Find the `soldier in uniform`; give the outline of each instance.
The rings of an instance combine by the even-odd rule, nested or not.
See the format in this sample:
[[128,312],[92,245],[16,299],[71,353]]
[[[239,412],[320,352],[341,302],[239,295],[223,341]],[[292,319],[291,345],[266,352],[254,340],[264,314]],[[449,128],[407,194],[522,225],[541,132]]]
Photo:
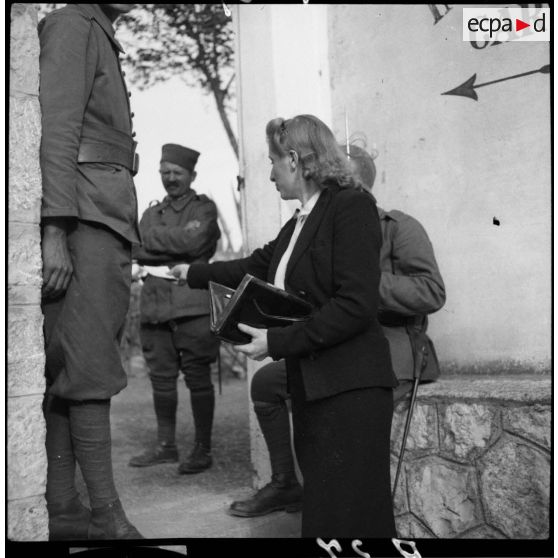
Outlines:
[[[46,16],[40,23],[40,100],[42,115],[42,138],[40,154],[43,186],[42,215],[43,304],[47,386],[44,402],[48,467],[46,492],[50,539],[137,539],[143,537],[125,516],[113,481],[110,428],[110,399],[126,386],[127,380],[120,360],[119,343],[129,303],[131,246],[138,242],[136,193],[132,177],[137,167],[128,94],[119,61],[122,48],[114,36],[113,22],[122,13],[130,11],[134,6],[129,4],[70,4]],[[75,484],[76,461],[79,466],[87,488],[91,511],[81,503]]]
[[[139,467],[178,461],[178,454],[175,438],[177,399],[177,381],[179,370],[183,373],[186,385],[189,390],[195,430],[194,446],[188,458],[179,465],[178,472],[182,474],[199,473],[212,465],[211,438],[215,400],[209,365],[217,359],[218,341],[209,329],[209,303],[207,290],[185,288],[174,281],[148,273],[142,288],[140,303],[140,333],[143,350],[150,372],[158,436],[158,445],[130,459],[130,466]],[[160,170],[162,182],[167,194],[163,201],[149,207],[143,215],[140,224],[142,244],[133,254],[139,265],[171,267],[179,263],[207,262],[214,255],[220,234],[217,222],[217,210],[214,202],[204,195],[198,195],[190,186],[196,177],[195,166],[200,155],[197,151],[175,144],[167,144],[162,147]]]

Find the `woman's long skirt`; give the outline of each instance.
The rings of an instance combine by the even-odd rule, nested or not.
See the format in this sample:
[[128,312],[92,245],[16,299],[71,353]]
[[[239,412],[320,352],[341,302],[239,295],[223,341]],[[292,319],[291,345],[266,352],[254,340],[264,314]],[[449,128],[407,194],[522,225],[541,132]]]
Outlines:
[[302,537],[323,538],[390,538],[396,536],[391,494],[390,473],[390,436],[393,408],[392,388],[375,387],[351,390],[321,400],[306,402],[300,369],[297,362],[290,361],[288,368],[289,389],[292,399],[294,438],[295,449],[304,484],[302,523]]

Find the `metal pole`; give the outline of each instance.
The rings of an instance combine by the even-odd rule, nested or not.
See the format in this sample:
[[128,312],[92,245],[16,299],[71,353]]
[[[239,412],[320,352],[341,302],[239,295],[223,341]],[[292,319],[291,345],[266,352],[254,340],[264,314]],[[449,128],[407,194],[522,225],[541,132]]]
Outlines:
[[404,431],[401,449],[399,457],[393,489],[392,496],[394,500],[397,487],[400,471],[402,465],[404,453],[405,451],[406,443],[414,409],[419,382],[419,378],[415,377],[414,381],[413,388]]

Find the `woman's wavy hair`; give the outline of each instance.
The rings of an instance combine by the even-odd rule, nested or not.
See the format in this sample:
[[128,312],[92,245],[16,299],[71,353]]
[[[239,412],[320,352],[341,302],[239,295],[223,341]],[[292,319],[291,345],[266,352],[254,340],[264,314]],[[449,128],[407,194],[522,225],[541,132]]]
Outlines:
[[303,177],[307,180],[313,179],[323,187],[327,181],[336,181],[340,187],[356,187],[351,166],[347,157],[339,146],[332,132],[321,120],[314,116],[305,114],[296,116],[290,119],[276,118],[267,123],[266,130],[266,137],[271,151],[276,155],[282,157],[292,150],[298,154],[303,170]]

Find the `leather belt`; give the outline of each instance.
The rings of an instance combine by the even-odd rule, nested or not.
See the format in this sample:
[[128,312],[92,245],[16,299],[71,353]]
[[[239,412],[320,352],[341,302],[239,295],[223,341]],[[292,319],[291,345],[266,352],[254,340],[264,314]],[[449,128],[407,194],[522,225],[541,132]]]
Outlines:
[[134,141],[130,149],[126,149],[120,145],[105,143],[100,143],[87,140],[82,140],[78,152],[78,163],[109,163],[118,164],[123,166],[131,171],[134,176],[137,172],[139,167],[139,156],[135,151],[137,143]]
[[85,119],[83,123],[79,149],[78,154],[78,163],[112,163],[121,165],[130,170],[134,175],[137,173],[139,165],[139,157],[136,151],[137,142],[133,140],[130,134],[106,124]]
[[391,327],[400,327],[413,326],[422,323],[423,316],[407,316],[399,315],[395,313],[391,312],[380,312],[378,316],[379,321],[382,326]]

